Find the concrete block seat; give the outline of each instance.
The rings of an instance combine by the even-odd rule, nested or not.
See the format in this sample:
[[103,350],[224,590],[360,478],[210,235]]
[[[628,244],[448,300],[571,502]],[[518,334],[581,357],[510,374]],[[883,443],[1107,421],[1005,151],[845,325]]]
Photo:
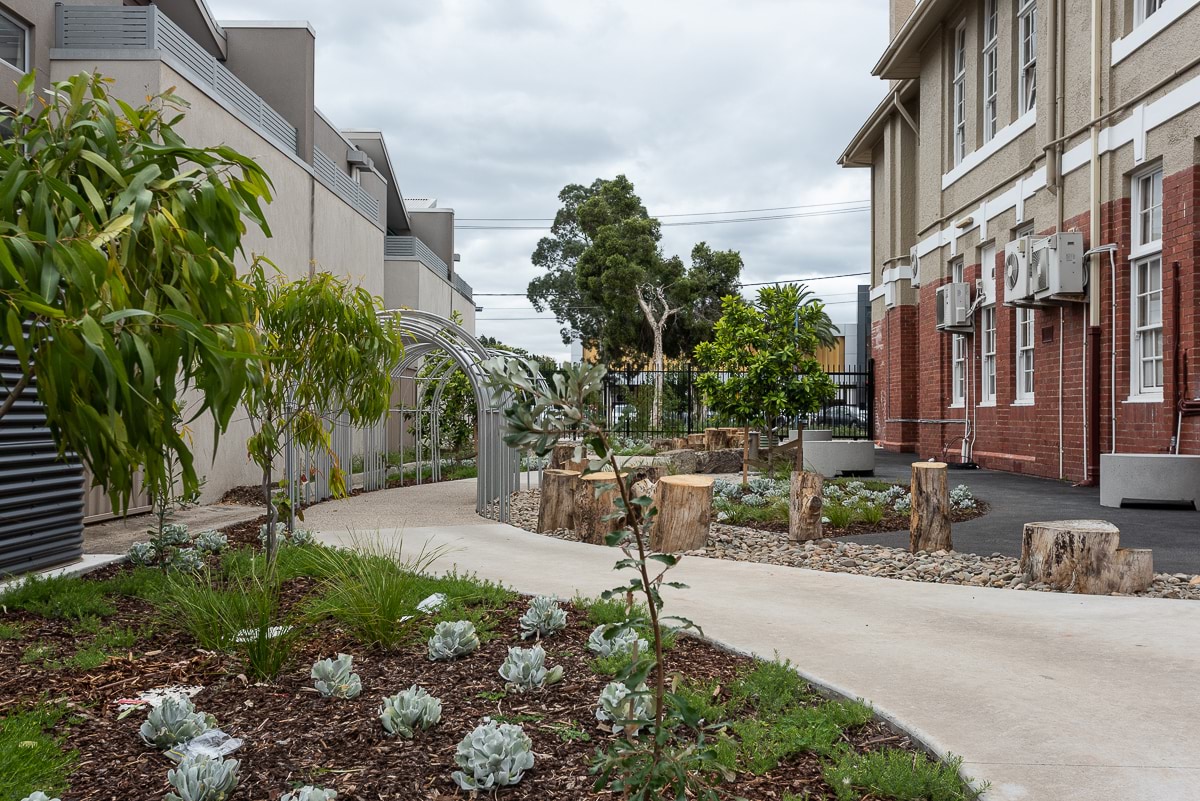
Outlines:
[[[804,443],[819,441],[827,442],[833,440],[832,430],[828,429],[804,429],[802,438]],[[788,440],[794,440],[800,432],[796,429],[789,429],[788,436]]]
[[1200,509],[1200,455],[1116,453],[1100,455],[1100,505],[1108,507],[1119,507],[1126,505],[1159,503]]
[[864,475],[873,474],[875,467],[875,447],[873,442],[869,440],[854,441],[846,440],[804,442],[804,461],[807,469],[819,473],[827,478],[833,478],[840,475]]

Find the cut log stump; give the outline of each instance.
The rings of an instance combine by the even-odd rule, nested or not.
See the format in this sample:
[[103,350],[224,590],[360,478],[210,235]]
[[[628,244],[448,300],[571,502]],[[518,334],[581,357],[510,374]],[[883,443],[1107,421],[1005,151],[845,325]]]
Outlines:
[[665,553],[676,553],[705,547],[712,515],[712,487],[714,479],[710,476],[696,475],[662,476],[655,486],[654,504],[658,511],[651,533],[650,544],[653,551]]
[[713,451],[725,449],[729,447],[730,437],[729,430],[720,428],[706,428],[704,434],[704,439],[703,443],[706,451]]
[[574,515],[574,497],[580,473],[574,470],[546,469],[542,473],[538,521],[538,531],[542,533],[572,528]]
[[706,436],[704,433],[696,433],[694,434],[688,434],[686,437],[687,447],[692,448],[704,448]]
[[823,475],[813,472],[792,470],[791,477],[789,504],[789,535],[791,540],[798,542],[820,539],[823,537]]
[[[623,519],[604,520],[606,516],[616,512],[615,500],[619,497],[619,492],[615,485],[615,472],[597,472],[580,476],[574,483],[575,488],[573,496],[573,529],[583,542],[602,545],[606,543],[607,535],[623,526]],[[597,497],[597,487],[605,484],[614,484],[612,488],[601,492]]]
[[910,535],[910,552],[952,550],[949,491],[946,464],[939,462],[917,462],[912,465]]
[[575,461],[575,451],[582,443],[575,441],[569,441],[561,440],[553,446],[548,467],[551,469],[576,469],[567,467],[568,464]]
[[1134,593],[1148,589],[1154,578],[1151,549],[1119,548],[1119,529],[1108,521],[1094,520],[1065,520],[1024,524],[1020,567],[1029,583],[1044,583],[1056,589],[1086,594]]

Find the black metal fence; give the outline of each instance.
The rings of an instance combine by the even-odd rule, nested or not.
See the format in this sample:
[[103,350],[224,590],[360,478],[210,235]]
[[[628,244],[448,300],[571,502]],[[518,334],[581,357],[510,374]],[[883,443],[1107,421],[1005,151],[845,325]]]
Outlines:
[[[737,425],[736,421],[725,419],[705,407],[702,395],[694,383],[701,371],[692,368],[663,371],[613,370],[606,376],[603,397],[604,409],[609,430],[617,435],[638,439],[677,436],[703,432],[705,428]],[[874,402],[873,361],[863,368],[828,373],[838,389],[835,397],[818,411],[802,417],[805,428],[831,429],[837,439],[869,439],[874,429]],[[663,387],[661,418],[657,425],[652,425],[652,410],[656,381],[661,375]],[[772,425],[781,435],[799,426],[800,418],[761,421],[760,426]]]

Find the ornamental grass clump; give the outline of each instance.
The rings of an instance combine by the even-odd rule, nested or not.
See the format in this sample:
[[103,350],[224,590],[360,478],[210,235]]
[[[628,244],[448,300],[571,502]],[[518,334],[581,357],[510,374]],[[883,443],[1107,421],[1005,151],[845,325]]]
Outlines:
[[189,697],[166,696],[159,705],[151,709],[146,720],[139,729],[139,733],[144,742],[161,750],[166,750],[189,740],[208,730],[216,723],[211,717],[195,710]]
[[460,788],[471,791],[490,790],[516,784],[523,778],[524,772],[532,768],[534,763],[531,740],[518,725],[486,720],[458,743],[454,759],[460,769],[452,774],[452,778]]
[[416,729],[428,730],[440,721],[442,708],[441,701],[416,684],[411,687],[384,699],[379,714],[381,724],[387,733],[400,736],[407,739],[412,738]]
[[473,652],[479,647],[480,642],[474,626],[469,620],[439,622],[428,642],[428,656],[431,661],[449,661]]
[[533,637],[540,639],[548,637],[562,630],[566,627],[567,616],[565,610],[561,609],[556,598],[548,596],[539,596],[532,599],[528,610],[520,617],[521,639],[527,639]]
[[596,717],[610,731],[615,734],[636,737],[639,731],[647,726],[653,718],[654,714],[652,697],[647,686],[640,683],[633,691],[621,682],[610,682],[599,695]]
[[168,771],[168,780],[175,792],[166,793],[163,801],[224,801],[230,797],[237,785],[239,761],[231,759],[213,758],[201,755],[184,758],[177,767]]
[[342,699],[350,699],[360,695],[362,687],[359,675],[352,672],[352,656],[340,652],[335,659],[326,658],[313,664],[310,677],[314,679],[314,686],[323,697],[332,697]]
[[564,670],[560,665],[548,670],[544,667],[546,653],[540,644],[530,648],[511,647],[505,660],[499,669],[499,673],[508,686],[521,692],[537,690],[556,683],[563,678]]

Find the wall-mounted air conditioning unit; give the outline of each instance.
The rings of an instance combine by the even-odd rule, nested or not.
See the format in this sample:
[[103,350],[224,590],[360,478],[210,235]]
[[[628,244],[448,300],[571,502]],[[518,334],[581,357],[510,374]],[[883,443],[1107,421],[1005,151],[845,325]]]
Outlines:
[[1029,270],[1031,290],[1035,299],[1040,302],[1083,300],[1084,284],[1083,255],[1083,238],[1080,232],[1054,234],[1044,238],[1032,240],[1029,261]]
[[1030,237],[1022,237],[1006,244],[1005,249],[1004,276],[1004,303],[1009,306],[1020,305],[1029,305],[1032,299],[1029,264]]
[[967,282],[955,282],[939,287],[936,291],[936,326],[938,330],[962,333],[972,331],[973,325],[971,314],[971,284]]

